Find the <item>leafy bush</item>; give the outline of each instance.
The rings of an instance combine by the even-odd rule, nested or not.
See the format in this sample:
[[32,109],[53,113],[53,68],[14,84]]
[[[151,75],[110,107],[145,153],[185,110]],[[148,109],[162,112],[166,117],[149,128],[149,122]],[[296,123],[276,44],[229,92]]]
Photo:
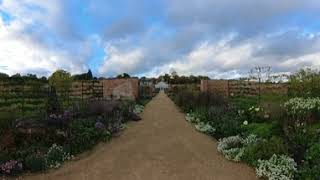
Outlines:
[[254,134],[261,138],[269,138],[275,135],[279,135],[281,130],[280,126],[275,122],[273,123],[249,123],[246,125],[241,126],[244,128],[245,134]]
[[246,147],[256,143],[258,140],[256,136],[254,135],[249,135],[248,137],[244,138],[243,138],[238,135],[236,136],[232,136],[225,138],[219,140],[217,150],[222,153],[227,159],[235,161],[240,161],[242,158],[244,154]]
[[55,144],[53,144],[49,149],[46,155],[45,154],[46,165],[47,167],[52,168],[59,168],[62,164],[64,161],[68,160],[72,159],[71,158],[70,154],[64,151],[62,146],[59,146]]
[[304,155],[309,147],[314,144],[314,143],[319,142],[320,136],[319,132],[318,130],[306,125],[307,124],[297,124],[297,126],[289,126],[287,130],[285,131],[286,133],[286,137],[289,147],[289,153],[293,155],[293,157],[298,164],[304,159]]
[[261,139],[255,143],[253,143],[247,146],[244,152],[242,159],[250,165],[255,166],[257,165],[259,159],[260,160],[266,160],[270,158],[275,154],[287,154],[288,152],[288,148],[284,142],[280,137],[275,137],[275,136],[270,139]]
[[24,162],[25,168],[31,171],[32,172],[42,171],[46,169],[46,161],[45,157],[40,155],[41,154],[31,154],[25,158]]
[[200,123],[200,118],[197,117],[197,114],[190,112],[191,113],[187,113],[185,118],[186,120],[187,121],[191,123]]
[[311,119],[312,115],[313,115],[317,114],[320,110],[320,98],[292,98],[284,104],[285,110],[286,108],[287,113],[294,121],[299,122],[305,122],[310,119]]
[[109,139],[111,135],[108,130],[104,130],[98,129],[94,126],[96,125],[95,121],[91,120],[87,120],[83,119],[85,120],[79,120],[71,124],[71,138],[69,141],[69,147],[71,154],[77,154],[89,149],[91,149],[95,144],[101,140],[105,141]]
[[194,113],[190,112],[192,113],[187,113],[185,118],[188,122],[193,123],[195,123],[195,128],[200,132],[210,135],[214,135],[214,134],[216,130],[216,129],[206,122],[203,122],[203,118],[202,120],[199,116],[199,114]]
[[297,169],[297,165],[293,159],[285,155],[274,155],[268,160],[258,160],[258,166],[256,169],[256,173],[258,177],[262,178],[266,178],[270,180],[280,180],[278,179],[285,180],[290,180],[294,178],[294,175]]
[[233,136],[241,133],[242,132],[241,123],[239,119],[234,112],[228,112],[230,113],[226,113],[219,118],[221,119],[216,118],[216,116],[212,116],[212,120],[211,118],[210,123],[214,128],[215,126],[216,130],[215,137],[217,138]]
[[254,122],[261,122],[262,120],[261,115],[262,111],[263,111],[261,107],[253,106],[252,106],[247,109],[241,110],[238,111],[238,113],[241,119],[243,119],[243,121],[248,121],[249,123]]
[[306,151],[304,162],[301,168],[298,173],[299,179],[313,180],[314,179],[320,179],[320,143],[318,143],[313,145]]
[[133,112],[136,114],[141,114],[143,112],[144,106],[142,105],[136,104],[134,107]]
[[219,139],[218,148],[217,146],[218,151],[222,153],[227,159],[236,161],[240,161],[243,153],[243,147],[242,149],[243,143],[243,139],[239,136],[229,136],[231,137],[224,138],[220,140]]
[[213,135],[215,132],[216,131],[214,127],[213,127],[209,124],[203,123],[205,122],[201,122],[197,124],[196,123],[195,127],[197,130],[201,132],[209,135]]
[[319,97],[320,93],[320,73],[318,70],[306,69],[301,69],[301,70],[290,76],[289,83],[289,95],[293,97]]

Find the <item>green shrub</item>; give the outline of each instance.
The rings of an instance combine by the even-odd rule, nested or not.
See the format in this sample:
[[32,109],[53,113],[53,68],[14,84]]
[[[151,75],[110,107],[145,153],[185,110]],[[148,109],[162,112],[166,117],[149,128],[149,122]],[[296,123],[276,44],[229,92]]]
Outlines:
[[299,179],[311,180],[316,179],[320,179],[320,143],[318,143],[313,145],[306,151],[304,162],[301,168],[298,173]]
[[31,172],[35,172],[42,171],[46,169],[46,161],[44,157],[44,156],[39,155],[35,154],[30,154],[32,155],[27,156],[24,161],[25,168],[31,171]]
[[71,159],[71,158],[70,154],[65,152],[62,146],[59,146],[55,144],[53,144],[49,149],[46,155],[45,154],[46,166],[49,168],[59,168],[62,164],[65,161]]
[[261,138],[270,138],[270,137],[275,135],[279,135],[281,130],[280,126],[275,122],[271,123],[250,123],[247,125],[243,125],[242,127],[244,128],[245,134],[249,135],[250,134],[254,134]]
[[256,173],[259,178],[274,180],[289,180],[293,179],[295,174],[297,170],[297,165],[295,161],[291,157],[284,155],[278,155],[274,154],[270,159],[266,160],[258,160],[258,164],[256,169]]
[[288,149],[287,145],[285,145],[284,141],[279,137],[274,136],[268,140],[263,139],[254,144],[249,145],[246,149],[245,148],[244,154],[242,159],[249,164],[253,166],[257,165],[259,159],[262,160],[266,160],[272,157],[273,154],[286,154],[288,153]]
[[95,128],[95,121],[89,119],[87,120],[80,120],[73,123],[72,122],[71,129],[71,138],[68,145],[67,145],[69,150],[71,154],[77,154],[89,149],[90,149],[96,144],[100,141],[106,141],[110,139],[111,135],[108,130],[99,130]]
[[241,125],[242,123],[237,115],[233,112],[225,112],[225,113],[220,116],[221,117],[216,116],[212,116],[212,118],[209,122],[209,124],[216,128],[215,137],[218,138],[227,137],[236,135],[241,134],[242,130]]
[[318,129],[314,128],[312,127],[314,126],[308,126],[304,124],[301,124],[301,125],[293,127],[289,127],[286,131],[286,137],[288,141],[289,149],[290,154],[292,154],[295,160],[299,165],[304,158],[304,155],[309,147],[315,143],[319,142],[320,137]]

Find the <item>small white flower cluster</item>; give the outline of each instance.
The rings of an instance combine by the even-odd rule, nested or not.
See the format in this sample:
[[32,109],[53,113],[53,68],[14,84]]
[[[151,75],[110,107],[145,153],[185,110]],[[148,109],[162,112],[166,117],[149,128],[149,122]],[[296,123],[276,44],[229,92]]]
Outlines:
[[195,113],[187,113],[185,118],[187,122],[193,123],[195,124],[195,128],[200,132],[205,133],[211,135],[213,135],[215,133],[216,129],[209,124],[207,123],[201,122],[201,119],[198,117],[197,117]]
[[265,178],[271,180],[292,180],[297,169],[297,165],[295,161],[291,158],[285,155],[282,155],[278,156],[274,154],[269,160],[258,160],[258,166],[256,169],[256,173],[259,178]]
[[311,112],[312,111],[316,110],[320,111],[320,98],[301,98],[297,97],[289,100],[284,104],[284,106],[289,114],[292,115],[305,115]]
[[187,119],[185,120],[191,123],[199,123],[200,122],[200,118],[195,115],[197,114],[190,112],[192,113],[187,113],[185,118]]
[[64,151],[62,146],[58,146],[57,144],[53,144],[49,149],[46,155],[45,154],[46,162],[47,166],[50,168],[54,168],[56,169],[60,167],[64,161],[70,160],[73,159],[73,156],[68,153],[67,153]]
[[144,108],[144,106],[142,105],[136,104],[134,107],[133,112],[136,114],[141,114],[143,112]]
[[252,111],[257,112],[258,112],[262,109],[259,107],[257,107],[253,106],[248,109],[249,112],[254,112]]
[[215,133],[216,129],[209,124],[207,123],[201,122],[197,124],[196,123],[195,127],[198,131],[203,133],[211,135]]
[[236,136],[232,136],[224,138],[219,140],[217,150],[222,153],[227,159],[232,160],[237,162],[241,161],[241,159],[244,153],[245,149],[248,145],[256,143],[258,140],[259,139],[255,136],[257,135],[249,135],[248,137],[244,138],[243,138],[238,135]]

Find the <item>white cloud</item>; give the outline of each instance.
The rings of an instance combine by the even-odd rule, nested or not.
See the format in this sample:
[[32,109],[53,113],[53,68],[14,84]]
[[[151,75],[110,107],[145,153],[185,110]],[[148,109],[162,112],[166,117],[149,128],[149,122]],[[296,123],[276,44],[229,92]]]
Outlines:
[[204,42],[184,56],[160,67],[156,67],[145,74],[148,76],[155,76],[162,74],[169,73],[169,69],[174,69],[181,75],[207,75],[213,78],[237,78],[248,73],[250,69],[256,66],[271,66],[278,72],[291,72],[307,66],[316,67],[320,67],[320,52],[315,51],[310,54],[300,54],[295,57],[283,57],[273,56],[269,54],[265,54],[257,55],[257,52],[265,47],[269,46],[268,39],[263,39],[259,38],[252,39],[233,45],[232,40],[228,38],[217,42]]
[[[10,15],[10,19],[9,22],[4,23],[0,16],[0,71],[7,73],[11,75],[17,73],[34,73],[40,75],[48,75],[58,69],[64,69],[73,73],[83,72],[87,70],[87,66],[85,62],[85,58],[90,52],[90,42],[95,41],[90,37],[82,41],[74,42],[70,42],[66,41],[61,33],[65,28],[62,20],[65,19],[63,9],[63,1],[59,0],[37,1],[39,0],[22,0],[20,1],[4,0],[0,4],[0,10]],[[79,53],[75,52],[74,49],[78,50]],[[64,46],[56,45],[60,43]]]
[[110,44],[106,46],[105,51],[106,55],[104,59],[103,65],[99,68],[99,73],[105,75],[112,75],[124,73],[131,73],[135,72],[136,68],[137,70],[143,61],[144,55],[144,54],[143,50],[138,48],[125,51],[125,50],[120,49],[117,47]]
[[36,42],[28,36],[19,32],[22,26],[18,21],[14,21],[9,24],[5,24],[0,18],[0,66],[4,69],[0,69],[0,70],[11,75],[17,73],[36,73],[42,75],[47,75],[52,72],[59,68],[63,68],[72,72],[76,72],[83,71],[84,67],[80,64],[76,62],[72,61],[72,57],[65,51],[59,50],[49,49]]

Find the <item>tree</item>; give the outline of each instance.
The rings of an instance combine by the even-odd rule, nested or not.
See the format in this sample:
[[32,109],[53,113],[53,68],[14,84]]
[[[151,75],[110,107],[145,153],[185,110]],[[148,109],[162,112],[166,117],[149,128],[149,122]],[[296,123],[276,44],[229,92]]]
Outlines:
[[70,87],[71,89],[72,81],[71,74],[69,72],[62,70],[58,70],[52,74],[49,78],[49,85],[53,87],[57,90],[58,93],[63,94],[69,91]]
[[130,78],[130,75],[126,73],[124,73],[119,75],[115,78],[123,79],[126,78]]
[[91,70],[89,69],[87,73],[79,74],[74,75],[73,78],[75,80],[92,80],[93,78],[93,76]]
[[250,70],[250,78],[254,80],[257,80],[259,83],[264,82],[269,82],[271,78],[271,73],[272,71],[271,66],[256,66],[256,67]]
[[9,75],[8,75],[4,73],[0,73],[0,80],[4,81],[2,80],[8,80],[9,79]]

